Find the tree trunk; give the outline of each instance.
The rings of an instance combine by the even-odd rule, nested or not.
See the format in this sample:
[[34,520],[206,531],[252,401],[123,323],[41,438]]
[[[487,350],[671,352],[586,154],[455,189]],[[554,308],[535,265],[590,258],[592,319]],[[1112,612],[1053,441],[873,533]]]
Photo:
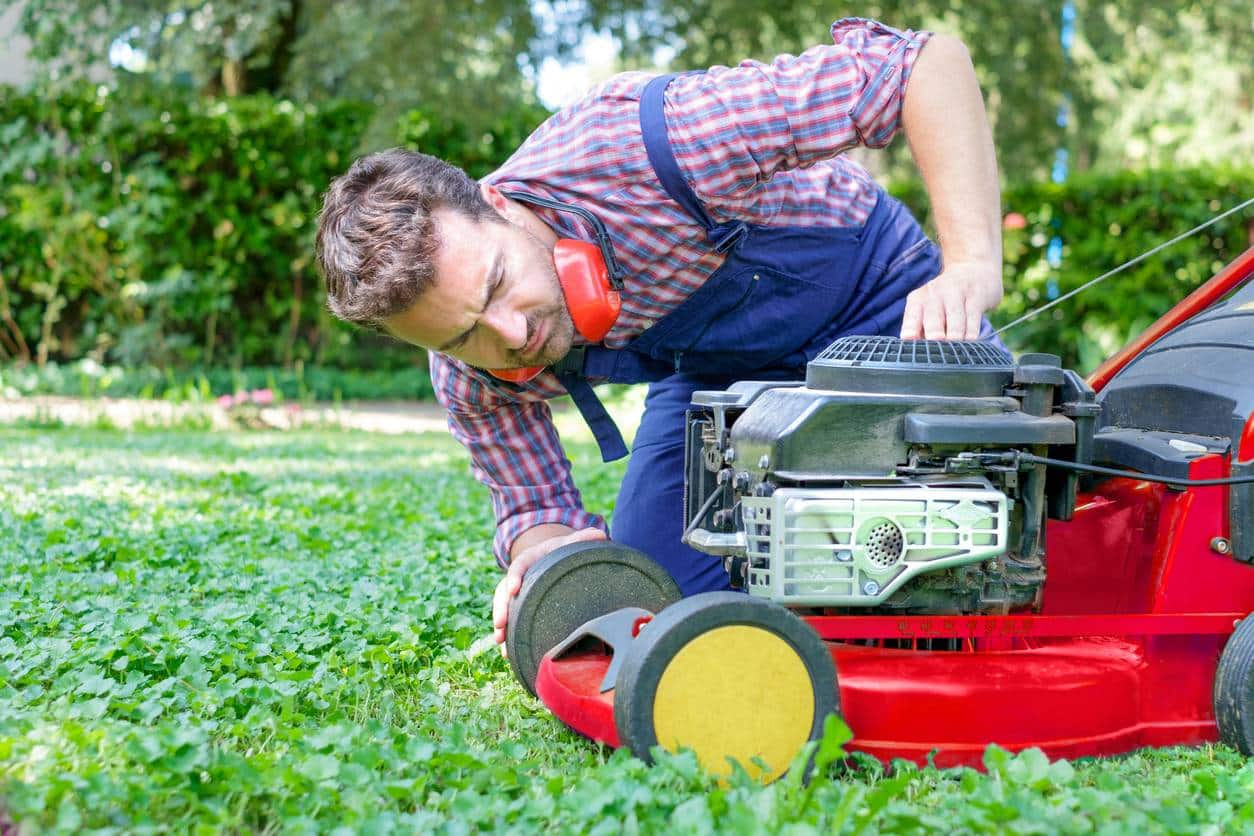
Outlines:
[[222,68],[221,81],[224,94],[229,97],[241,95],[245,89],[245,68],[242,59],[226,59]]
[[0,330],[0,336],[3,340],[4,347],[13,359],[20,365],[24,365],[30,362],[31,356],[29,347],[25,340],[20,328],[13,318],[9,301],[7,285],[0,273],[0,322],[5,325],[7,332]]
[[279,18],[277,26],[278,35],[269,49],[268,60],[261,64],[252,66],[248,76],[249,90],[254,91],[264,91],[279,95],[285,94],[291,88],[286,83],[287,73],[291,63],[293,47],[299,35],[304,11],[305,0],[291,0],[287,7],[286,13]]

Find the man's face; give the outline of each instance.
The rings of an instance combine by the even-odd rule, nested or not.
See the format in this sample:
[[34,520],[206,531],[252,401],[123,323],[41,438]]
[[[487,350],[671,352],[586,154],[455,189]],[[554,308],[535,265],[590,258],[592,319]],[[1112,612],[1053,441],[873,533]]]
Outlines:
[[482,369],[501,369],[549,365],[564,357],[571,347],[574,330],[555,270],[551,248],[521,226],[511,222],[475,221],[454,210],[442,209],[432,213],[441,245],[434,259],[435,281],[411,308],[382,322],[387,331],[402,341],[435,350]]

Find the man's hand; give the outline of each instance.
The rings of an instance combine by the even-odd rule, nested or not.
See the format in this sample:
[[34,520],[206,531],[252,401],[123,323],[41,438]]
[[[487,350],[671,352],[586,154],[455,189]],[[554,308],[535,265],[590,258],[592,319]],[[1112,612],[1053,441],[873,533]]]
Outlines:
[[521,550],[512,558],[505,577],[499,582],[494,594],[492,612],[493,616],[494,640],[499,644],[504,642],[509,613],[510,600],[519,592],[526,571],[542,558],[561,546],[576,542],[602,540],[608,539],[603,531],[596,528],[586,528],[568,534],[542,540]]
[[983,314],[997,305],[1002,297],[1002,279],[1000,265],[989,262],[957,262],[947,266],[937,277],[908,295],[900,337],[904,339],[930,339],[973,340],[978,338]]

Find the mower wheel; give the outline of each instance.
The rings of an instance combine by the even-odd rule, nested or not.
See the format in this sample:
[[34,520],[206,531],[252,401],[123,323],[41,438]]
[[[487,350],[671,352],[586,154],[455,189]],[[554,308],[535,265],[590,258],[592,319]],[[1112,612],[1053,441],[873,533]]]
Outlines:
[[1245,755],[1254,755],[1254,612],[1240,622],[1230,637],[1220,658],[1216,674],[1213,696],[1214,710],[1221,741],[1235,748]]
[[796,615],[781,606],[740,593],[714,592],[693,596],[670,606],[643,627],[630,646],[617,680],[614,702],[615,723],[621,740],[646,762],[655,744],[671,752],[690,747],[706,770],[722,775],[729,775],[733,758],[752,776],[772,781],[782,775],[805,743],[819,737],[826,716],[839,710],[835,666],[823,640]]
[[535,681],[543,656],[586,622],[625,607],[639,607],[655,613],[681,598],[680,589],[667,571],[640,551],[607,541],[577,542],[558,548],[540,560],[527,571],[518,595],[511,601],[507,622],[506,647],[509,662],[516,677],[531,694],[535,695]]

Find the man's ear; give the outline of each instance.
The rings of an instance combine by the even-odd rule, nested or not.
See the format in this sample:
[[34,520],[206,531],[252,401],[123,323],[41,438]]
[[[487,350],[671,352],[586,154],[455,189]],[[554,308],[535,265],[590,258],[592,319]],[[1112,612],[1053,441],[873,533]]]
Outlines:
[[500,214],[503,218],[512,223],[518,224],[521,220],[517,215],[517,206],[500,192],[495,186],[487,183],[480,183],[479,188],[482,196],[488,204]]

